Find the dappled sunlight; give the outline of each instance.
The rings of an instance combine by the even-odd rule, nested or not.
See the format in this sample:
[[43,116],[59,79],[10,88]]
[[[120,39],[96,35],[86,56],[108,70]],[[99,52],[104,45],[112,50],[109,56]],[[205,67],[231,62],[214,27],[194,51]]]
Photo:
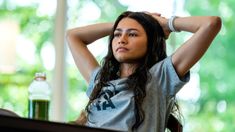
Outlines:
[[98,19],[99,19],[100,15],[101,17],[101,12],[99,7],[93,2],[91,1],[89,1],[80,9],[78,18],[78,22],[82,22],[81,23],[85,21],[85,22],[94,21]]
[[[54,67],[54,61],[55,53],[53,53],[52,39],[53,25],[52,21],[55,14],[56,1],[54,0],[49,1],[41,0],[26,0],[22,1],[12,0],[7,1],[1,1],[0,4],[1,13],[0,16],[0,22],[8,21],[8,25],[3,25],[0,29],[1,40],[0,45],[0,50],[4,50],[4,52],[0,51],[0,58],[4,57],[5,60],[0,59],[0,66],[1,68],[1,64],[9,64],[13,67],[10,72],[6,69],[3,70],[0,68],[0,94],[1,92],[0,101],[0,107],[3,108],[9,109],[13,111],[23,117],[27,117],[27,111],[28,87],[34,76],[34,73],[38,71],[43,71],[48,72],[50,78],[50,72]],[[51,44],[51,47],[48,48],[46,42]],[[46,55],[40,56],[39,52]],[[11,41],[6,42],[7,38]],[[7,49],[3,47],[10,47]],[[15,24],[9,24],[13,22]],[[14,44],[12,45],[13,40]]]
[[218,102],[217,105],[217,109],[218,113],[222,113],[226,111],[227,107],[227,102],[224,100],[222,100]]
[[17,53],[17,54],[19,57],[21,59],[26,62],[26,63],[31,65],[35,64],[36,60],[35,61],[36,55],[35,57],[36,47],[33,41],[30,40],[25,38],[25,37],[21,35],[19,36],[18,37],[18,41],[16,49]]
[[168,1],[160,0],[144,0],[146,1],[140,0],[119,0],[121,4],[128,6],[128,10],[137,11],[141,11],[156,12],[161,13],[163,16],[168,17],[169,17],[176,14],[181,16],[185,16],[185,14],[187,14],[184,10],[184,1],[186,0],[166,0]]
[[[235,28],[233,16],[235,15],[235,8],[233,8],[235,1],[201,1],[193,0],[189,1],[181,0],[128,0],[108,1],[88,0],[90,1],[76,0],[67,0],[66,20],[65,27],[60,27],[68,29],[79,26],[101,22],[113,22],[116,17],[122,12],[127,10],[136,11],[160,12],[162,16],[169,17],[173,15],[182,16],[199,15],[216,15],[221,16],[223,23],[221,30],[206,54],[203,57],[191,70],[191,77],[190,82],[183,87],[177,95],[182,114],[184,118],[183,121],[184,131],[194,132],[217,131],[234,131],[235,127],[234,109],[235,109],[234,101],[235,83],[234,79],[235,67],[234,43],[235,39],[233,31]],[[0,16],[0,44],[0,107],[12,110],[23,117],[27,117],[27,111],[28,87],[33,78],[35,72],[40,71],[44,71],[48,73],[50,83],[55,78],[54,74],[57,54],[54,32],[57,0],[25,0],[21,1],[17,0],[0,0],[0,7],[1,11]],[[65,57],[65,62],[60,65],[65,67],[65,71],[59,71],[66,73],[65,81],[65,90],[61,96],[66,97],[66,106],[64,114],[65,116],[65,121],[75,120],[87,104],[88,98],[85,92],[88,86],[75,64],[72,55],[67,47],[63,47],[66,52],[61,56]],[[184,33],[173,33],[167,41],[167,52],[169,56],[184,42],[193,34],[189,33]],[[95,41],[96,42],[88,47],[97,59],[100,60],[106,55],[107,49],[108,37]]]
[[219,11],[220,9],[221,14],[223,17],[225,21],[227,21],[233,17],[233,12],[231,8],[230,9],[229,5],[226,4],[228,3],[222,2],[221,2],[219,6]]
[[19,33],[19,27],[17,22],[13,20],[1,20],[0,23],[0,59],[0,72],[7,73],[14,73],[16,69],[16,49],[17,37]]
[[196,103],[198,100],[199,99],[201,90],[200,89],[200,81],[198,73],[191,73],[190,81],[177,93],[177,98],[179,98],[181,100],[187,101],[188,99],[188,101]]
[[45,68],[45,69],[50,71],[54,69],[55,65],[55,51],[54,46],[53,44],[49,42],[45,42],[44,47],[42,47],[40,55],[41,55],[42,61]]

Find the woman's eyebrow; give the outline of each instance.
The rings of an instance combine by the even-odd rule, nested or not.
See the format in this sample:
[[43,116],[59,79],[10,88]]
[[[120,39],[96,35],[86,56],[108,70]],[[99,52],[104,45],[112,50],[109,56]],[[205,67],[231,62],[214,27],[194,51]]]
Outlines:
[[120,32],[124,31],[128,32],[133,31],[138,31],[138,29],[134,28],[123,29],[121,28],[116,28],[115,31],[122,31]]

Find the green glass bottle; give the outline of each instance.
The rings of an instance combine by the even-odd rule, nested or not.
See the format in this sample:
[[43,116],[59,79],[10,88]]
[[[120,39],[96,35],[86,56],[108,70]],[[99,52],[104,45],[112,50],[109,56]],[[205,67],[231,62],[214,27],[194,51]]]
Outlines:
[[31,119],[45,120],[49,120],[49,113],[50,99],[51,89],[47,81],[46,80],[46,74],[44,73],[36,73],[33,81],[30,85],[29,88],[29,92],[28,109],[28,117]]

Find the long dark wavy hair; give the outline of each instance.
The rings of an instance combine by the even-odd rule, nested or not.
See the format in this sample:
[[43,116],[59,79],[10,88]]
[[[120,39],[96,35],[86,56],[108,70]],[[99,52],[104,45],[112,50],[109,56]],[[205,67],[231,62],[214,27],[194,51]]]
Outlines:
[[126,11],[121,14],[117,19],[114,24],[111,34],[109,38],[108,52],[102,62],[101,68],[96,78],[98,81],[91,95],[88,103],[86,107],[87,114],[89,114],[89,106],[98,96],[104,86],[111,80],[117,79],[120,77],[116,74],[119,70],[120,64],[115,58],[112,49],[112,41],[114,37],[114,32],[119,22],[124,18],[130,18],[136,20],[144,29],[147,35],[147,51],[145,56],[140,60],[139,65],[134,72],[134,73],[129,76],[127,80],[127,84],[128,88],[133,90],[135,103],[135,122],[133,126],[132,125],[132,130],[137,129],[144,120],[145,116],[144,111],[142,107],[143,101],[146,95],[146,84],[150,76],[149,69],[156,63],[166,58],[165,41],[164,33],[162,28],[158,22],[151,16],[145,13],[141,12],[136,12]]

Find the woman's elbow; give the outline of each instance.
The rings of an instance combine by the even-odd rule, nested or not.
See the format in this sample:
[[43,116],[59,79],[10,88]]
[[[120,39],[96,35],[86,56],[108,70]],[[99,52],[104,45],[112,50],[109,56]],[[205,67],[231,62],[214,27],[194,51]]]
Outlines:
[[68,29],[65,34],[66,35],[66,39],[69,40],[73,37],[71,36],[74,36],[71,29]]
[[209,19],[208,24],[209,28],[210,28],[216,32],[217,32],[221,29],[222,21],[220,17],[216,16],[210,16]]
[[77,41],[78,37],[74,31],[73,29],[68,29],[65,34],[66,36],[65,35],[67,42],[68,40],[69,44]]

